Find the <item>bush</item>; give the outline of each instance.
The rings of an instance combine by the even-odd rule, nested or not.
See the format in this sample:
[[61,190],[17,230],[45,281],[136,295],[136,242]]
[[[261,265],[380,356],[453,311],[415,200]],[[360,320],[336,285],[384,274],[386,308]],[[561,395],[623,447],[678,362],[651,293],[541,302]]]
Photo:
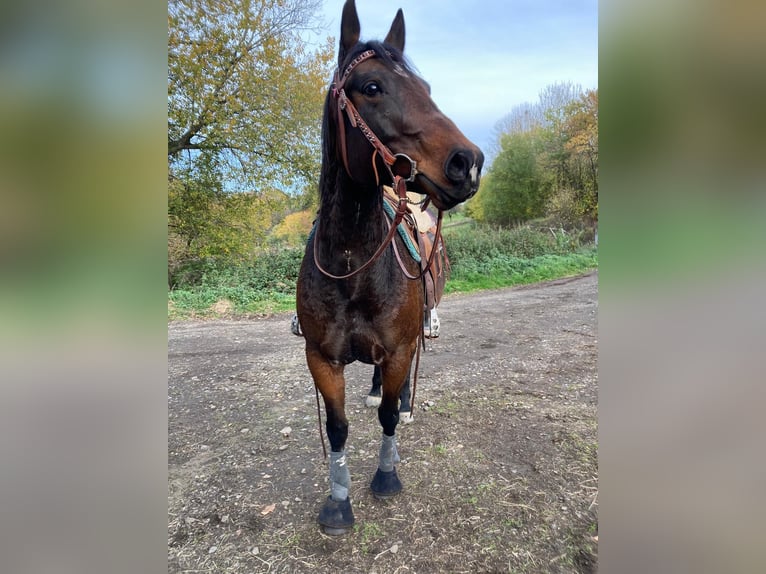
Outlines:
[[570,230],[580,225],[584,218],[585,211],[576,191],[569,188],[564,188],[555,192],[548,200],[546,211],[552,227],[562,228]]
[[569,245],[561,244],[547,231],[538,230],[525,226],[510,229],[485,225],[474,225],[445,230],[445,241],[448,255],[452,264],[453,268],[481,266],[495,260],[500,260],[504,257],[527,259],[550,253],[565,253],[572,250]]
[[316,214],[315,210],[304,210],[287,215],[273,230],[271,234],[271,239],[276,243],[298,248],[305,245],[313,225]]
[[[447,291],[474,290],[480,284],[483,289],[552,278],[596,265],[596,250],[580,251],[581,233],[552,233],[548,227],[536,229],[527,225],[511,229],[473,223],[444,229],[445,242],[452,269],[451,279],[447,284]],[[175,316],[191,313],[209,314],[212,306],[222,299],[230,301],[238,312],[269,312],[293,309],[297,279],[304,252],[304,248],[276,248],[265,252],[246,264],[228,265],[213,261],[198,262],[177,275],[177,286],[169,294]]]
[[274,301],[283,301],[294,297],[298,274],[304,249],[283,249],[270,251],[257,257],[250,264],[228,265],[211,261],[199,263],[176,277],[178,282],[175,289],[171,291],[170,297],[176,309],[197,311],[207,309],[219,300],[226,299],[232,302],[238,311],[258,309],[260,303],[268,303]]

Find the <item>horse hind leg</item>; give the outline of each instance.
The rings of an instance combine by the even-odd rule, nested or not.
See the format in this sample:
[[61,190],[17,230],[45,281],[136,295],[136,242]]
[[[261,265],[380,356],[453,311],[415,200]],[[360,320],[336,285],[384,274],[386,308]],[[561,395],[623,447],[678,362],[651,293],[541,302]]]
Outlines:
[[400,392],[400,404],[399,423],[404,424],[410,424],[414,422],[414,415],[411,409],[411,401],[410,372],[408,371],[407,376]]
[[381,403],[381,392],[382,382],[381,369],[379,365],[375,365],[372,380],[372,386],[365,400],[365,406],[369,408],[378,407]]
[[[411,410],[411,398],[410,373],[408,373],[400,394],[400,413],[399,422],[403,424],[411,424],[414,420],[414,416]],[[380,366],[375,365],[372,380],[372,386],[365,400],[365,404],[367,408],[379,407],[381,402],[381,395],[382,379]]]

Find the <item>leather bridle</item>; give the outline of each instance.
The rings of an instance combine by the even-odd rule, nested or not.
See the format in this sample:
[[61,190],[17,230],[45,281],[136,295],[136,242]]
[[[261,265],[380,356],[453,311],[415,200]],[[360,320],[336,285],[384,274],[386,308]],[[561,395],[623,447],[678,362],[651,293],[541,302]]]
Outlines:
[[[347,279],[363,271],[378,259],[393,240],[397,228],[408,211],[408,204],[406,184],[413,181],[417,173],[417,162],[403,153],[394,154],[375,134],[361,116],[351,100],[346,94],[345,85],[353,70],[361,63],[376,56],[375,50],[370,49],[361,53],[350,62],[341,76],[340,69],[336,70],[330,92],[332,97],[337,103],[337,118],[342,160],[347,173],[352,177],[348,159],[346,140],[346,129],[343,113],[347,114],[351,127],[358,128],[373,147],[372,164],[378,186],[380,185],[375,156],[380,155],[392,180],[392,187],[398,199],[393,220],[389,225],[389,231],[381,244],[369,260],[360,267],[344,275],[334,275],[323,268],[319,262],[317,240],[315,235],[313,247],[314,262],[318,270],[326,276],[335,279]],[[436,249],[429,256],[428,264],[422,268],[420,274],[412,275],[407,271],[397,253],[397,259],[406,277],[410,279],[421,279],[430,268]],[[435,242],[435,246],[440,236],[443,211],[438,209],[438,218]],[[428,199],[420,209],[426,209]]]
[[351,176],[350,166],[348,162],[345,132],[345,123],[343,119],[343,111],[347,115],[351,126],[359,128],[362,133],[374,148],[373,163],[377,179],[377,169],[374,163],[375,153],[379,153],[393,181],[398,177],[407,182],[412,182],[417,174],[417,162],[405,154],[393,154],[389,148],[385,146],[369,127],[345,92],[345,84],[354,69],[360,64],[376,55],[375,50],[368,50],[360,54],[349,63],[341,77],[336,72],[331,90],[332,97],[336,100],[338,125],[342,158],[347,172]]

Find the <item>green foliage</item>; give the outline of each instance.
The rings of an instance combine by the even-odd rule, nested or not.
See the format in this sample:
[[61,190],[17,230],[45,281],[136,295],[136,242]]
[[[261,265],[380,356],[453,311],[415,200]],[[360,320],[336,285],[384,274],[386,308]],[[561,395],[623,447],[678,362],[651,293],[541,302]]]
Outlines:
[[553,193],[549,199],[546,210],[548,215],[548,220],[551,226],[559,228],[574,229],[582,221],[586,214],[586,209],[580,200],[579,195],[575,190],[568,188],[562,188]]
[[[252,291],[289,293],[295,290],[298,272],[304,251],[303,249],[275,249],[255,258],[250,262],[237,265],[210,263],[201,266],[196,277],[187,282],[178,285],[179,290],[198,287],[209,290],[243,289]],[[235,295],[232,300],[236,303],[241,297]]]
[[171,0],[168,7],[168,269],[170,287],[198,282],[209,268],[224,265],[239,266],[263,249],[268,230],[293,211],[309,207],[316,199],[315,192],[304,193],[304,198],[292,199],[284,191],[314,190],[319,170],[320,129],[323,100],[333,52],[330,40],[322,49],[309,50],[301,33],[317,25],[318,0]]
[[280,249],[264,253],[249,262],[236,265],[209,262],[197,264],[192,273],[179,276],[179,283],[169,294],[169,299],[177,312],[181,313],[192,311],[204,314],[218,301],[225,300],[233,304],[235,312],[256,312],[280,310],[293,307],[297,277],[304,251],[303,249]]
[[597,267],[597,254],[594,247],[580,246],[579,237],[525,226],[510,229],[483,225],[473,225],[445,230],[445,240],[452,267],[451,275],[445,289],[447,293],[472,291],[541,281],[579,273]]
[[573,190],[575,203],[583,218],[594,221],[598,218],[598,90],[589,90],[566,108],[562,130],[569,180],[563,184]]
[[494,258],[478,268],[465,270],[461,269],[454,273],[445,287],[445,293],[469,292],[486,289],[491,289],[550,280],[582,273],[599,266],[595,248],[589,248],[579,252],[560,255],[553,254],[543,255],[530,259],[526,259],[504,256]]
[[[523,226],[514,229],[472,224],[444,229],[444,234],[452,271],[445,292],[464,292],[546,280],[582,272],[597,266],[596,250],[592,247],[581,247],[576,236]],[[235,313],[258,313],[294,309],[296,283],[304,248],[283,248],[268,250],[248,262],[235,265],[219,263],[199,263],[185,276],[179,275],[178,285],[169,294],[172,317],[215,314],[211,307],[222,300],[230,302]]]
[[523,258],[530,258],[549,253],[564,252],[557,245],[556,239],[549,233],[545,233],[524,226],[511,229],[486,225],[472,225],[444,230],[445,240],[450,260],[454,268],[475,266],[501,255]]
[[481,220],[495,224],[509,225],[543,215],[549,187],[546,174],[542,169],[540,158],[544,147],[543,130],[537,129],[529,132],[505,134],[501,139],[501,151],[493,163],[491,169],[482,182],[478,195],[474,201],[480,205]]
[[201,151],[213,157],[226,169],[227,182],[239,181],[245,189],[259,189],[266,184],[283,188],[294,187],[302,182],[314,181],[318,173],[320,125],[323,97],[333,51],[330,43],[316,52],[309,51],[300,33],[313,25],[321,3],[317,0],[171,0],[168,9],[168,155],[172,166],[196,161]]
[[598,91],[593,89],[581,94],[568,84],[556,84],[543,90],[536,105],[519,106],[498,124],[499,132],[495,149],[497,154],[484,179],[478,194],[467,206],[468,213],[480,222],[509,225],[549,215],[563,226],[569,228],[580,226],[594,227],[598,216]]
[[315,210],[304,210],[287,215],[271,232],[272,239],[285,244],[291,247],[297,247],[305,245],[312,227],[316,214]]
[[191,173],[185,173],[179,177],[171,176],[168,187],[168,260],[169,282],[171,286],[181,281],[188,275],[195,276],[197,268],[206,264],[227,262],[236,263],[248,259],[254,252],[255,246],[263,240],[270,225],[274,201],[267,196],[258,196],[254,194],[230,193],[223,191],[219,174],[212,158],[205,158],[207,162],[200,162]]

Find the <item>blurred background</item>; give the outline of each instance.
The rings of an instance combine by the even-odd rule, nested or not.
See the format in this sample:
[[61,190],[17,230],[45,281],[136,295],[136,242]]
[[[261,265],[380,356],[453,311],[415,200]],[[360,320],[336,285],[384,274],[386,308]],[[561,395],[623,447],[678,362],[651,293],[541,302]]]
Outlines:
[[163,152],[166,109],[166,6],[153,2],[35,1],[3,3],[0,13],[0,350],[0,568],[4,572],[146,572],[165,567],[166,435],[165,283],[166,165]]
[[607,572],[759,572],[759,523],[766,507],[762,487],[766,462],[760,454],[765,427],[759,408],[766,396],[761,356],[766,336],[766,312],[761,300],[766,276],[764,261],[766,198],[764,115],[760,109],[766,95],[766,10],[762,2],[673,1],[669,2],[601,2],[600,9],[601,154],[599,345],[600,531],[599,565]]
[[[163,154],[168,117],[168,7],[151,2],[66,2],[5,2],[0,18],[0,316],[2,399],[0,403],[0,566],[4,572],[137,572],[166,567],[166,380],[168,165]],[[764,292],[766,115],[760,110],[766,98],[766,6],[752,1],[673,0],[633,3],[604,0],[600,5],[599,65],[601,160],[598,183],[600,310],[600,563],[603,572],[759,572],[766,461],[763,456],[765,377],[761,359],[766,339]]]

